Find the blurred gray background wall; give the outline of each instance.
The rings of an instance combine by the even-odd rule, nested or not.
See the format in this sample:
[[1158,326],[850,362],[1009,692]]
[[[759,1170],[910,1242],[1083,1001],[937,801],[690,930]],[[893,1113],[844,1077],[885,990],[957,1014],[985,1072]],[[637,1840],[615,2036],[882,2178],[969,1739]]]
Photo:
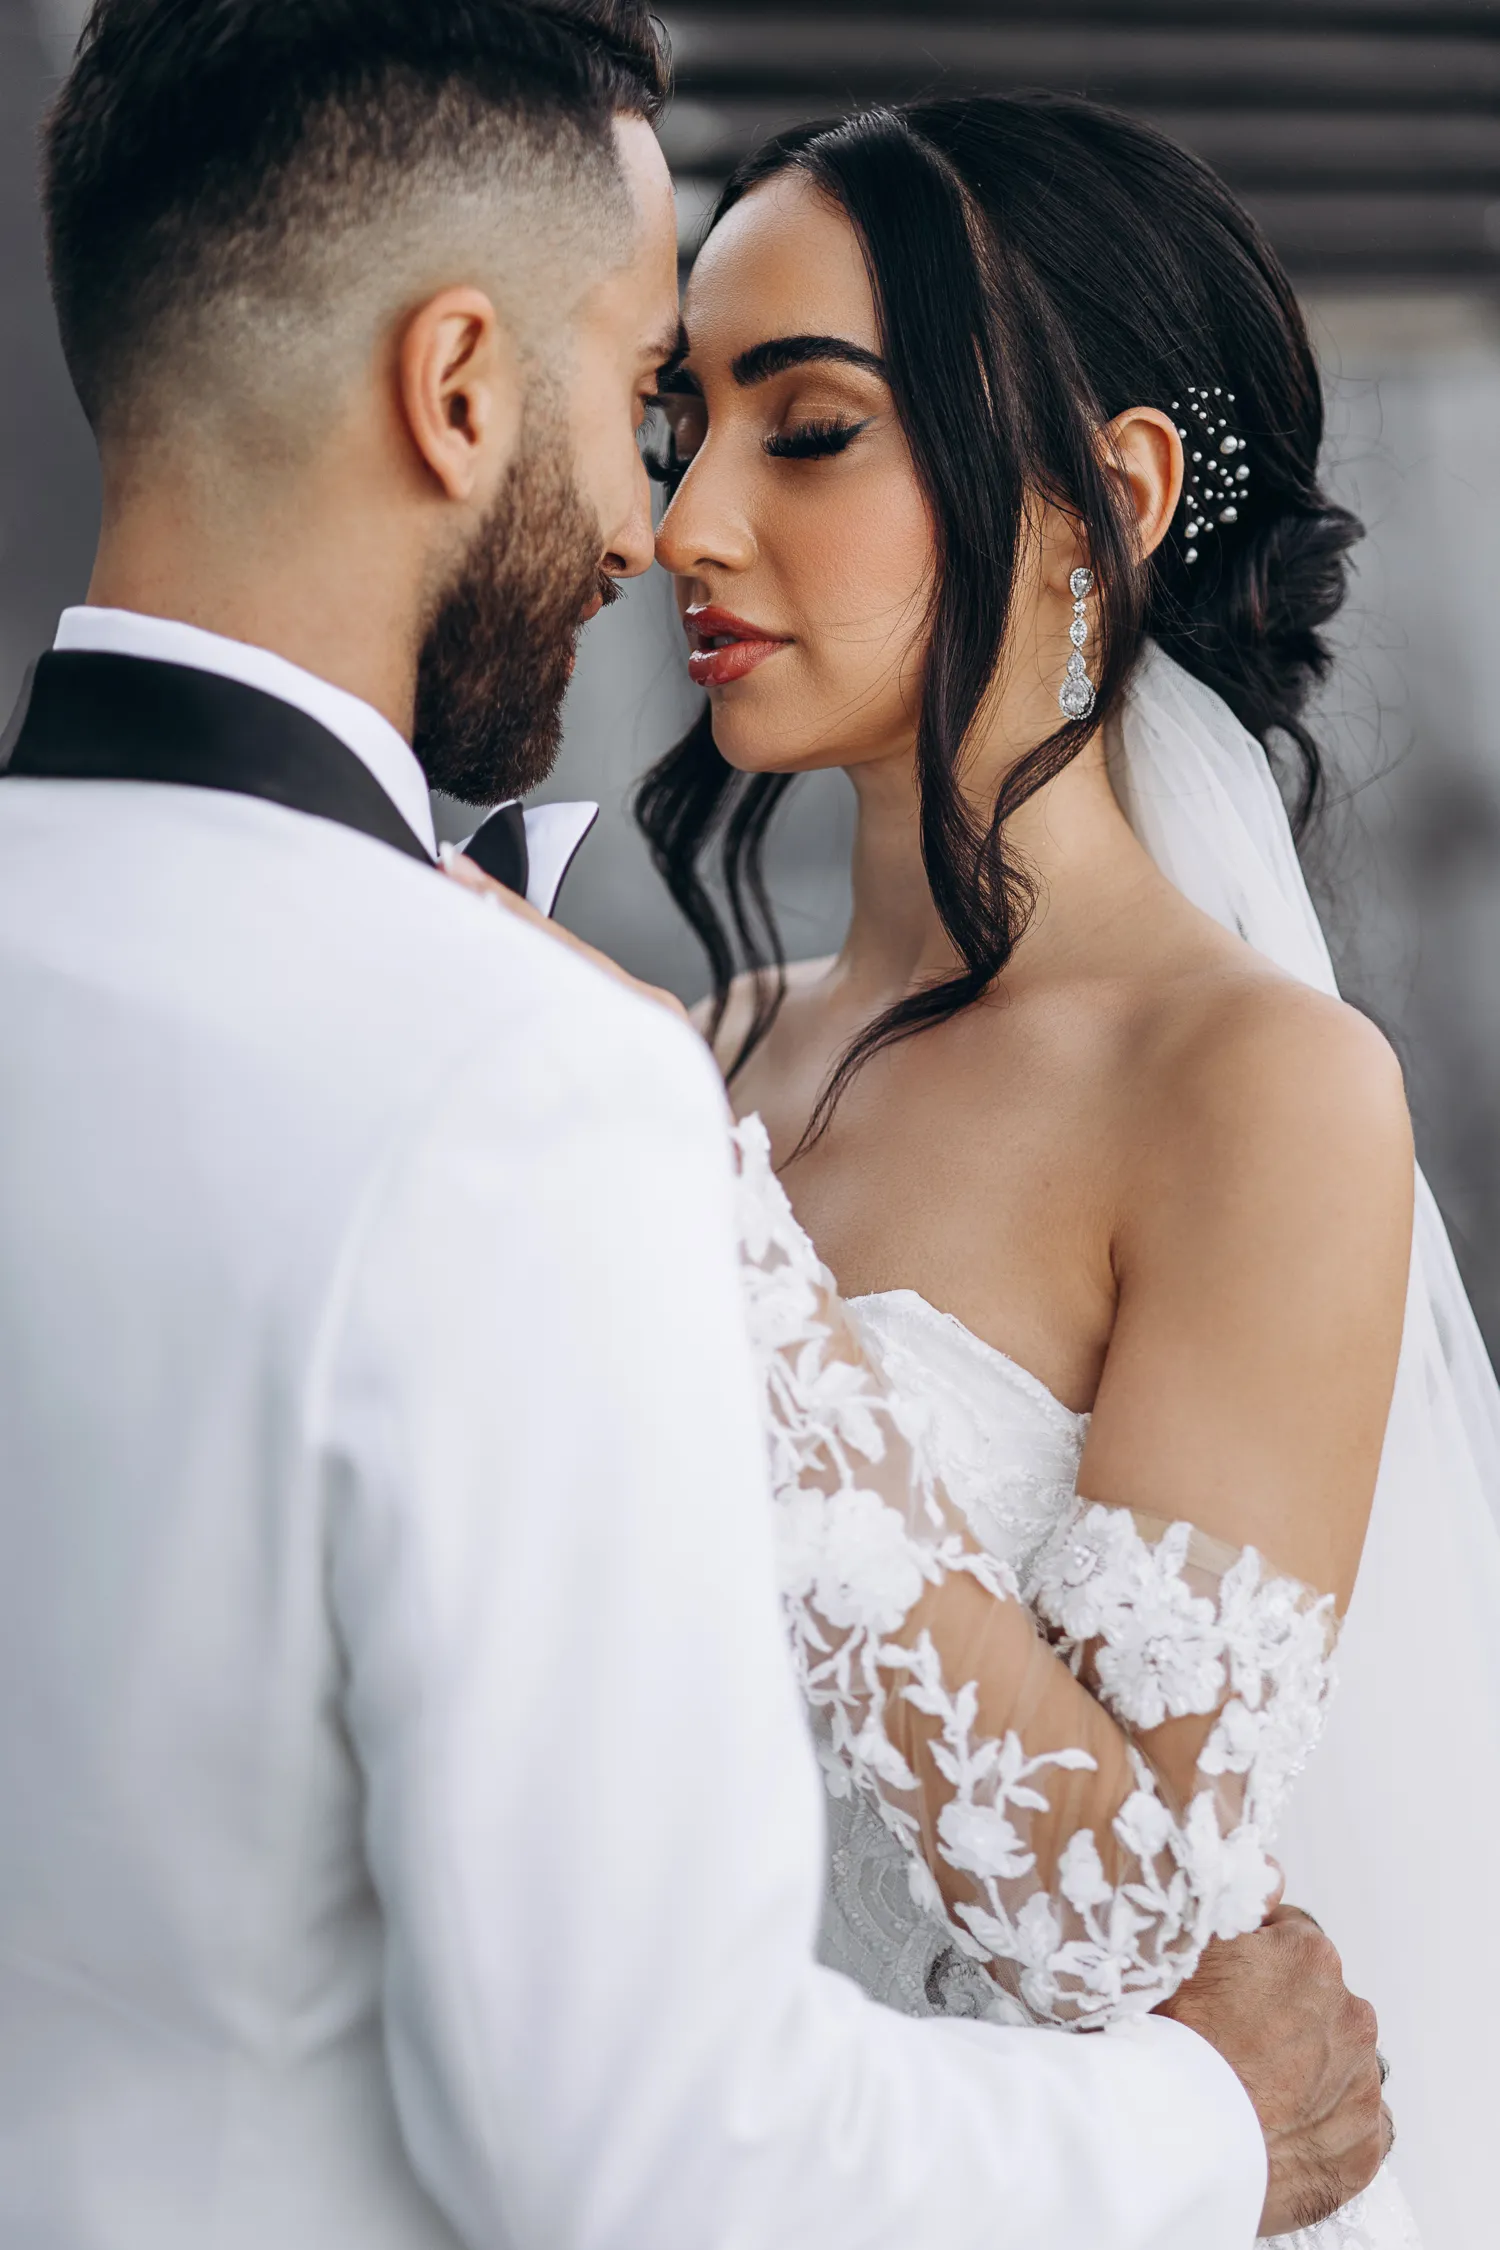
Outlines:
[[[1500,8],[1488,0],[1038,0],[821,0],[799,9],[732,4],[668,10],[680,87],[663,135],[679,179],[686,245],[726,170],[766,130],[933,88],[1047,85],[1082,91],[1150,116],[1217,165],[1270,230],[1303,289],[1328,380],[1333,480],[1369,526],[1323,726],[1340,780],[1317,866],[1346,987],[1393,1035],[1407,1065],[1420,1142],[1493,1349],[1500,1350],[1500,631],[1493,615],[1500,577]],[[81,0],[0,0],[0,718],[63,605],[85,587],[98,505],[92,454],[57,353],[41,264],[34,195],[35,121],[76,36]],[[548,795],[601,797],[605,818],[565,900],[565,918],[634,967],[689,994],[702,987],[696,952],[663,900],[627,820],[630,786],[693,711],[667,585],[653,574],[589,630],[569,710],[566,750]],[[776,884],[794,954],[836,945],[847,905],[848,790],[834,776],[795,791],[777,841]]]

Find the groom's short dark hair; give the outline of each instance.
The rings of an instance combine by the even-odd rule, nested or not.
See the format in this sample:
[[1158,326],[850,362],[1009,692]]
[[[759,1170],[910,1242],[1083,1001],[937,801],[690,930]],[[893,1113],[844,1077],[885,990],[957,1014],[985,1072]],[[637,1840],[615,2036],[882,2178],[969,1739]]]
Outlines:
[[336,311],[338,242],[366,228],[364,263],[376,253],[383,214],[398,228],[426,190],[432,215],[445,187],[470,201],[487,184],[500,254],[519,254],[571,206],[556,247],[561,260],[589,239],[608,248],[611,194],[625,196],[609,134],[616,113],[656,117],[668,86],[665,50],[644,0],[94,0],[71,72],[45,124],[43,182],[52,286],[68,368],[95,430],[124,416],[166,355],[159,347],[196,329],[201,344],[205,304],[238,311],[242,343]]

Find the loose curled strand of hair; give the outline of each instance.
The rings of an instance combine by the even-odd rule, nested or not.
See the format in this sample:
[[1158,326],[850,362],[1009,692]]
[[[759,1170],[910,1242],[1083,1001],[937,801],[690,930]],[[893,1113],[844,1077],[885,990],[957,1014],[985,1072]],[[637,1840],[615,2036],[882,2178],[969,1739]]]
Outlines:
[[[881,1050],[946,1020],[984,996],[1009,961],[1035,907],[1034,882],[1005,837],[1016,810],[1060,772],[1117,707],[1146,632],[1216,691],[1272,751],[1290,754],[1289,793],[1299,830],[1317,810],[1323,765],[1302,708],[1330,661],[1320,630],[1343,600],[1346,555],[1360,528],[1317,485],[1322,395],[1296,300],[1270,249],[1212,172],[1149,128],[1082,101],[1025,95],[927,102],[773,140],[730,180],[709,227],[762,180],[790,167],[806,172],[851,219],[869,268],[892,395],[936,529],[936,561],[915,740],[921,847],[935,908],[962,965],[881,1013],[844,1051],[821,1092],[800,1147],[820,1138],[854,1076]],[[791,777],[736,774],[717,756],[707,711],[642,784],[636,815],[669,890],[704,946],[713,979],[715,1036],[723,1025],[737,955],[702,869],[713,845],[754,1004],[728,1074],[740,1071],[773,1025],[786,990],[785,959],[763,870],[766,833]],[[1014,765],[983,820],[963,788],[967,746],[1003,665],[1016,573],[1039,499],[1073,517],[1096,578],[1095,715],[1059,728]],[[1255,500],[1234,538],[1211,538],[1194,566],[1177,530],[1147,562],[1099,433],[1129,405],[1171,405],[1190,380],[1232,388],[1256,463]]]

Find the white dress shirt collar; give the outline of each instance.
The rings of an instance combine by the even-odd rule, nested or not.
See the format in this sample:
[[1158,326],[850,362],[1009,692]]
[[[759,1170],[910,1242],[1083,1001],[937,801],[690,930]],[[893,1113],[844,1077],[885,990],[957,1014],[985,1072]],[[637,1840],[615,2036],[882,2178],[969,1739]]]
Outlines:
[[[562,884],[582,846],[598,820],[600,808],[596,802],[551,802],[532,808],[522,807],[528,850],[527,902],[549,918],[554,912]],[[455,847],[466,851],[472,836]],[[521,804],[517,798],[505,804]]]
[[273,696],[312,717],[357,756],[383,788],[425,849],[436,857],[436,841],[427,779],[409,744],[385,718],[369,704],[270,651],[174,620],[105,607],[72,607],[63,613],[53,645],[57,651],[121,654],[213,673]]

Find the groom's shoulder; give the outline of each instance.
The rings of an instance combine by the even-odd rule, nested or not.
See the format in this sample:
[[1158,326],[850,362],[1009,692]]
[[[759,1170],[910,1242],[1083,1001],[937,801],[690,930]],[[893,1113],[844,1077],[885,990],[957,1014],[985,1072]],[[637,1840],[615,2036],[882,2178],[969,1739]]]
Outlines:
[[[351,1214],[431,1208],[434,1226],[481,1232],[499,1210],[524,1232],[566,1213],[595,1208],[607,1182],[609,1207],[666,1192],[704,1210],[722,1209],[729,1182],[729,1113],[723,1085],[705,1043],[684,1020],[498,905],[445,885],[443,898],[421,905],[422,931],[407,930],[433,994],[415,1071],[394,1053],[380,1060],[382,1124],[348,1202]],[[608,1226],[590,1227],[591,1255],[600,1255]]]
[[406,985],[415,965],[428,1025],[435,1032],[433,1065],[452,1055],[492,1069],[509,1084],[517,1101],[565,1099],[615,1112],[632,1101],[651,1107],[679,1103],[719,1119],[724,1109],[723,1087],[704,1043],[687,1023],[504,907],[444,882],[416,900],[404,929]]

